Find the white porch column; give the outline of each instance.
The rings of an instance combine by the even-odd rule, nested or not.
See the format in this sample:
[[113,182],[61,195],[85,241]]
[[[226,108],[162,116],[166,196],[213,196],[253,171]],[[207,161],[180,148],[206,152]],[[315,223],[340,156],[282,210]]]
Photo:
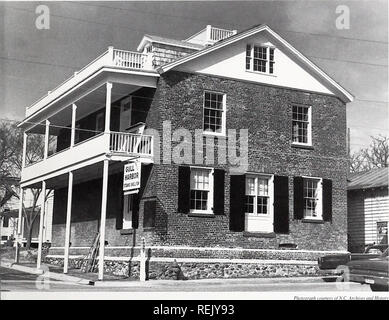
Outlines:
[[109,133],[110,131],[110,124],[111,106],[111,99],[112,83],[108,82],[106,84],[106,104],[105,123],[105,133]]
[[102,196],[101,213],[100,232],[100,238],[99,257],[98,278],[99,280],[103,280],[104,270],[104,265],[105,243],[105,236],[106,216],[107,198],[108,180],[108,176],[109,160],[107,159],[103,161],[103,173]]
[[71,138],[70,147],[73,147],[75,143],[75,136],[76,116],[76,112],[77,106],[74,104],[72,104],[72,115],[71,132]]
[[27,134],[25,131],[23,134],[23,145],[22,162],[22,170],[26,165],[26,157],[27,141]]
[[41,196],[42,197],[41,202],[40,215],[39,234],[38,238],[39,240],[38,244],[37,263],[37,269],[40,269],[41,265],[42,252],[43,234],[43,229],[45,210],[46,190],[46,181],[42,181],[42,185]]
[[49,139],[49,131],[50,121],[48,120],[46,120],[45,126],[45,130],[44,151],[44,158],[45,160],[48,156]]
[[18,216],[17,235],[17,239],[15,257],[15,263],[18,263],[19,261],[19,247],[23,246],[22,245],[22,230],[23,222],[22,224],[23,217],[23,213],[22,215],[23,210],[24,190],[23,188],[20,188],[19,202],[19,206],[18,211],[19,209]]
[[64,260],[64,264],[63,273],[67,273],[68,272],[69,252],[70,240],[70,236],[71,228],[70,230],[71,222],[71,215],[72,201],[73,179],[73,172],[71,171],[69,173],[68,182],[68,186],[67,207],[66,227],[65,232],[65,241]]

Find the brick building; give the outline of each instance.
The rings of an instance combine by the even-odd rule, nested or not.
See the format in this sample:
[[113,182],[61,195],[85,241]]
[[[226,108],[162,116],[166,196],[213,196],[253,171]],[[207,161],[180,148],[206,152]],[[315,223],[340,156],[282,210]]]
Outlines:
[[[28,108],[25,119],[20,125],[25,131],[25,143],[29,134],[46,134],[46,152],[42,161],[24,168],[22,174],[22,188],[54,189],[54,201],[51,250],[47,261],[64,259],[64,272],[90,246],[99,231],[100,243],[100,279],[104,271],[126,262],[124,273],[129,273],[128,260],[137,271],[137,257],[142,236],[149,250],[150,275],[160,278],[165,264],[176,259],[189,277],[262,275],[268,264],[275,266],[274,272],[314,273],[314,261],[318,254],[347,250],[347,206],[346,103],[351,101],[353,96],[265,24],[239,33],[209,26],[186,40],[174,40],[145,34],[135,53],[111,48],[56,89]],[[129,163],[136,174],[140,173],[140,186],[124,189],[124,169]],[[198,266],[205,264],[207,273],[200,271]],[[49,143],[49,136],[54,136],[56,143]]]

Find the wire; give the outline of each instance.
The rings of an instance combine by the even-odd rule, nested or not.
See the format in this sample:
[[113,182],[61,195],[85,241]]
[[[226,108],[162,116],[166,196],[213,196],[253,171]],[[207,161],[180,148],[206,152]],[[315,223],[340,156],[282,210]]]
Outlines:
[[[149,30],[135,29],[123,26],[116,24],[107,24],[105,23],[92,21],[83,19],[51,14],[52,16],[59,17],[64,19],[68,19],[78,21],[95,24],[115,27],[116,28],[122,28],[130,30],[137,32],[149,32]],[[382,64],[378,64],[348,60],[337,59],[322,57],[312,56],[308,56],[306,57],[313,58],[322,59],[324,60],[335,61],[365,65],[379,67],[388,67],[388,65]],[[16,10],[24,11],[33,13],[33,11],[26,9],[11,7],[6,7]],[[69,66],[69,68],[75,68],[70,66]],[[0,57],[4,59],[6,57]],[[44,64],[46,63],[43,63],[39,62],[39,63]],[[292,32],[294,31],[290,31],[288,32]],[[298,33],[302,33],[304,32],[300,32]],[[362,40],[357,40],[360,41]]]
[[[120,8],[110,6],[102,5],[93,5],[77,2],[72,2],[72,4],[76,4],[89,7],[104,8],[122,11],[135,12],[141,13],[158,16],[163,16],[181,19],[186,21],[189,20],[196,21],[200,21],[208,23],[217,23],[225,25],[231,25],[235,27],[238,26],[246,28],[248,26],[244,24],[223,22],[212,19],[213,20],[207,19],[195,18],[187,16],[180,16],[168,14],[161,13],[157,13],[141,10],[136,9]],[[387,45],[389,43],[384,41],[363,39],[358,38],[354,38],[339,36],[334,36],[327,34],[313,33],[301,31],[297,31],[284,29],[274,28],[274,30],[278,30],[291,33],[306,34],[314,36],[321,36],[331,38],[341,39],[355,41],[376,43],[383,44]]]

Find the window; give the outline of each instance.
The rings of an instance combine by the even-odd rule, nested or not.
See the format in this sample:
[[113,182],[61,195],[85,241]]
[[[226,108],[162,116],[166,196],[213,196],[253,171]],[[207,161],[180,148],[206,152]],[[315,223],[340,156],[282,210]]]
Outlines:
[[123,224],[122,228],[125,229],[131,229],[132,227],[132,223],[133,203],[133,195],[129,194],[131,195],[124,195],[123,214]]
[[102,112],[96,115],[96,125],[95,127],[96,133],[99,133],[104,131],[105,122],[104,113]]
[[3,220],[3,226],[4,228],[8,228],[9,226],[9,217],[4,217]]
[[198,168],[191,168],[190,187],[191,188],[190,195],[190,208],[191,212],[198,213],[212,213],[213,209],[212,207],[213,205],[213,180],[212,169]]
[[246,47],[246,70],[270,74],[274,74],[274,54],[275,50],[273,47],[265,46],[260,46],[248,44]]
[[225,101],[226,99],[225,94],[205,91],[204,96],[204,102],[203,125],[203,129],[205,133],[221,134],[225,134]]
[[293,105],[292,110],[292,142],[295,144],[311,145],[311,108],[308,106]]
[[309,219],[322,219],[322,189],[321,185],[322,183],[321,179],[308,178],[304,178],[303,181],[304,213],[304,218]]
[[266,215],[269,213],[270,197],[271,193],[269,189],[269,178],[260,176],[246,176],[246,195],[245,212],[250,214],[257,215]]

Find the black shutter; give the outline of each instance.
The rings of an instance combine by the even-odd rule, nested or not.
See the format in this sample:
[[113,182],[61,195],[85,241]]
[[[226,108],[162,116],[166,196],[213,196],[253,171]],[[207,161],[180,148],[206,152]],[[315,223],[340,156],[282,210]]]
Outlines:
[[137,229],[139,225],[139,213],[140,197],[139,193],[137,193],[132,195],[133,197],[132,201],[133,199],[132,222],[132,227],[133,229]]
[[327,179],[323,179],[323,183],[322,187],[323,193],[323,202],[322,200],[323,206],[323,220],[326,221],[332,221],[332,180]]
[[277,233],[289,233],[289,185],[287,176],[274,176],[274,231]]
[[294,219],[303,219],[304,213],[303,215],[304,207],[303,186],[303,178],[301,177],[294,177]]
[[155,225],[155,220],[156,204],[156,200],[149,200],[144,202],[144,215],[143,228],[153,228]]
[[213,206],[213,210],[214,214],[219,215],[223,215],[224,213],[224,204],[225,174],[225,170],[221,169],[215,169],[214,172],[214,193]]
[[245,217],[245,175],[231,175],[230,178],[230,231],[244,231]]
[[189,213],[190,209],[190,167],[188,166],[179,166],[178,171],[178,212],[183,213]]

